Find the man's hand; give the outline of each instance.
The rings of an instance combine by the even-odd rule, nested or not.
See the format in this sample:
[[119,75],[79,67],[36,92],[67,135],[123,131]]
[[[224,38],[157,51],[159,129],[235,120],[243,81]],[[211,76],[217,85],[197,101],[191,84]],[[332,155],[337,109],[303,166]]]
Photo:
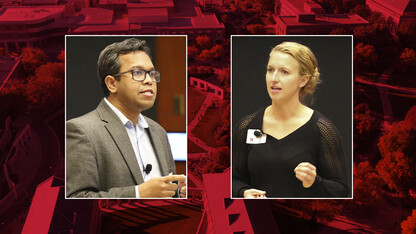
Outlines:
[[186,198],[187,194],[187,189],[186,178],[184,175],[184,178],[179,180],[178,179],[178,184],[180,193],[180,197],[182,198]]
[[266,192],[261,190],[253,189],[248,189],[244,191],[244,198],[268,198],[264,195],[266,195]]
[[301,181],[304,188],[308,188],[312,186],[315,181],[315,179],[317,175],[315,166],[307,162],[303,162],[299,164],[294,170],[296,178],[300,180]]
[[170,176],[159,177],[150,179],[147,181],[143,183],[138,186],[139,194],[140,198],[171,198],[175,193],[178,187],[178,185],[174,183],[170,183],[173,181],[183,181],[187,178],[183,175],[168,175]]

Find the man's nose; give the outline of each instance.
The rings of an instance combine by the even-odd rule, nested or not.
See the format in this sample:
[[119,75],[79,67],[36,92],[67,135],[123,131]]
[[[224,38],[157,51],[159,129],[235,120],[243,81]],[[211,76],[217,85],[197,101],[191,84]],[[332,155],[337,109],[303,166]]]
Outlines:
[[150,84],[148,83],[152,84],[154,82],[152,78],[151,78],[149,73],[147,72],[146,71],[145,77],[143,81],[144,84]]

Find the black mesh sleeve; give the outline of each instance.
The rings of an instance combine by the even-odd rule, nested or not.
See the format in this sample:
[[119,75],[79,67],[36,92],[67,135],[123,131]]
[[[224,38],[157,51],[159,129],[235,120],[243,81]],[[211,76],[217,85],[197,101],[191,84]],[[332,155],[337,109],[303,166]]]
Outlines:
[[247,164],[247,160],[246,139],[248,127],[255,117],[255,114],[251,114],[251,115],[244,117],[239,123],[237,127],[233,133],[232,144],[232,191],[233,197],[243,197],[244,191],[253,187],[250,184],[250,177]]
[[317,126],[320,132],[321,150],[320,149],[319,165],[317,168],[317,173],[316,184],[324,197],[347,197],[350,189],[348,179],[347,167],[345,162],[344,151],[340,135],[335,126],[326,118],[320,117],[317,122]]

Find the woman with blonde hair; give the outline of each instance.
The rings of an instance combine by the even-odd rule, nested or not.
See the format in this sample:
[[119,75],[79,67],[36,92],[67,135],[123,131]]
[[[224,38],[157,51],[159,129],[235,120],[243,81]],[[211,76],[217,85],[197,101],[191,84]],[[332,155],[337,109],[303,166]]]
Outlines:
[[271,49],[267,66],[266,79],[267,91],[271,100],[272,104],[243,118],[238,125],[233,135],[233,150],[232,187],[233,197],[255,198],[276,197],[347,197],[349,192],[342,142],[336,127],[323,115],[307,106],[302,102],[307,96],[313,94],[316,87],[320,82],[320,76],[317,59],[309,48],[296,42],[284,42]]

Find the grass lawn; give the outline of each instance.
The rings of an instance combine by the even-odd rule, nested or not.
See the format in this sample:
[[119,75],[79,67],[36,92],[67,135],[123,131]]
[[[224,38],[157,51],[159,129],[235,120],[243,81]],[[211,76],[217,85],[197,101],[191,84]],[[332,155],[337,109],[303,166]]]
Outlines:
[[215,138],[214,137],[214,133],[219,124],[220,117],[220,113],[216,110],[208,109],[201,120],[199,122],[194,128],[192,131],[193,134],[202,140],[208,145],[212,147],[217,147]]
[[188,138],[188,154],[198,153],[202,153],[206,151],[205,150],[201,148],[190,140]]
[[206,97],[206,95],[204,95],[197,91],[193,87],[189,87],[188,92],[188,122],[190,123],[195,117],[200,107],[203,103]]

